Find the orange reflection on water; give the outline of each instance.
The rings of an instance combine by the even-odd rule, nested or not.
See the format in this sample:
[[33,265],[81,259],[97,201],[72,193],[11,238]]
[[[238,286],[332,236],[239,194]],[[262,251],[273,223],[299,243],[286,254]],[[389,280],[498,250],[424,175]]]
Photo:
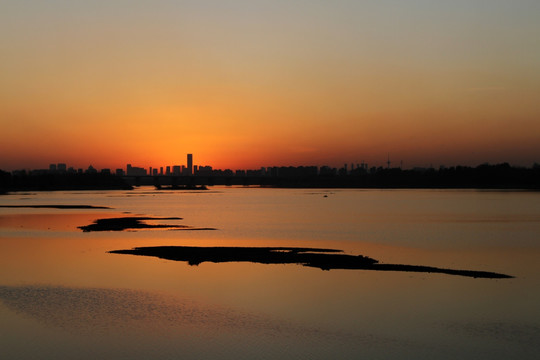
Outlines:
[[[263,241],[259,240],[233,240],[205,238],[201,232],[142,232],[69,233],[65,236],[27,237],[5,237],[0,240],[1,285],[46,284],[75,287],[121,288],[163,292],[207,303],[217,304],[282,318],[294,319],[303,323],[341,328],[347,331],[359,331],[363,329],[394,329],[394,323],[417,324],[426,315],[444,322],[455,317],[449,309],[458,307],[460,312],[468,317],[497,315],[500,310],[493,298],[512,306],[524,302],[514,295],[521,289],[527,289],[527,298],[536,301],[539,295],[526,287],[525,276],[538,273],[537,252],[507,249],[502,257],[501,251],[486,249],[466,252],[419,249],[366,243],[284,240]],[[269,265],[245,263],[216,263],[205,262],[193,267],[185,263],[149,257],[107,253],[112,250],[126,249],[142,246],[290,246],[344,249],[346,253],[367,255],[386,263],[398,263],[482,270],[508,272],[518,278],[500,281],[468,278],[438,274],[385,272],[354,270],[335,270],[327,271],[295,265]],[[509,259],[519,259],[524,264],[522,269],[507,265]],[[524,314],[532,306],[523,306]]]
[[77,226],[87,225],[100,218],[110,218],[120,215],[117,213],[97,213],[49,213],[27,214],[8,214],[0,215],[0,228],[25,230],[23,229],[42,230],[67,231],[73,231],[78,230]]

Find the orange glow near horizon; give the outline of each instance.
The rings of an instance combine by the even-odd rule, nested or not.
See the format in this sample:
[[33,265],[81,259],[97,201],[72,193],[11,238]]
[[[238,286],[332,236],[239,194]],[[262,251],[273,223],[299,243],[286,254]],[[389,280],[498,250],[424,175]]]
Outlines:
[[413,3],[389,11],[383,4],[370,6],[343,2],[306,9],[293,4],[250,4],[237,0],[231,8],[209,8],[195,4],[163,4],[163,8],[135,7],[116,12],[102,5],[51,6],[40,13],[21,3],[0,14],[0,37],[6,47],[0,91],[0,123],[2,130],[0,169],[45,168],[51,163],[64,163],[77,168],[124,168],[127,163],[146,168],[185,164],[185,153],[194,153],[194,164],[234,170],[272,166],[327,165],[336,167],[364,161],[371,166],[384,166],[389,153],[394,165],[403,160],[404,166],[473,165],[488,162],[529,166],[540,161],[540,105],[537,98],[540,91],[540,51],[529,35],[540,31],[534,14],[538,5],[467,8],[457,5]]

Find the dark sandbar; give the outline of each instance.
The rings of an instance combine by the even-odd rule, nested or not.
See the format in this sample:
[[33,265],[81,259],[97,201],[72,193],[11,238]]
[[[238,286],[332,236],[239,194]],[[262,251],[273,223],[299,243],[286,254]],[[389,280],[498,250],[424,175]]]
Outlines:
[[197,228],[185,225],[157,224],[149,224],[144,221],[149,220],[183,220],[179,217],[122,217],[118,218],[107,218],[95,220],[93,224],[77,227],[85,232],[98,231],[121,231],[133,229],[156,229],[179,230],[215,230],[212,228]]
[[102,206],[84,205],[0,205],[0,208],[41,208],[62,209],[112,209],[109,207]]
[[372,270],[385,271],[400,271],[430,273],[438,273],[479,278],[512,278],[512,276],[492,272],[448,269],[426,266],[394,264],[379,264],[378,260],[360,255],[351,255],[343,254],[341,250],[308,248],[272,247],[199,247],[177,246],[160,246],[156,247],[139,247],[128,250],[114,250],[109,253],[138,255],[145,256],[152,256],[164,259],[178,261],[185,261],[192,265],[198,265],[204,261],[217,263],[228,262],[248,262],[266,264],[296,264],[304,266],[319,268],[323,270],[340,269]]

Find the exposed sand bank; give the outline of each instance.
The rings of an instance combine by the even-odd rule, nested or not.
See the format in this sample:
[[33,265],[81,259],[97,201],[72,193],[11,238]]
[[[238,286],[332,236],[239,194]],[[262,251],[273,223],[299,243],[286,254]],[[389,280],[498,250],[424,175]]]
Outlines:
[[114,250],[109,253],[150,256],[177,261],[185,261],[192,265],[198,265],[203,262],[212,262],[216,263],[229,262],[249,262],[265,264],[296,264],[304,266],[319,268],[323,270],[340,269],[418,272],[427,273],[438,273],[479,278],[512,278],[512,276],[492,272],[468,270],[447,269],[428,266],[395,264],[379,264],[379,261],[362,255],[351,255],[343,254],[341,250],[308,248],[234,247],[199,247],[177,246],[159,246],[155,247],[140,247],[127,250]]

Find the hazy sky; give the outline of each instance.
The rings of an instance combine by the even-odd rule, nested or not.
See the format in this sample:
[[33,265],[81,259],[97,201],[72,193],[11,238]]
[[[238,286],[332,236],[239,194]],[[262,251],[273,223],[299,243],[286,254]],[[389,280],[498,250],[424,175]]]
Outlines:
[[186,1],[84,0],[1,0],[0,5],[0,169],[45,168],[50,163],[64,162],[76,167],[124,167],[127,162],[143,167],[185,164],[185,153],[194,153],[194,163],[222,168],[254,168],[278,165],[333,165],[365,161],[372,165],[383,165],[389,152],[395,165],[402,159],[405,167],[508,162],[528,166],[540,160],[540,0],[375,0],[286,0],[259,1],[255,0]]

